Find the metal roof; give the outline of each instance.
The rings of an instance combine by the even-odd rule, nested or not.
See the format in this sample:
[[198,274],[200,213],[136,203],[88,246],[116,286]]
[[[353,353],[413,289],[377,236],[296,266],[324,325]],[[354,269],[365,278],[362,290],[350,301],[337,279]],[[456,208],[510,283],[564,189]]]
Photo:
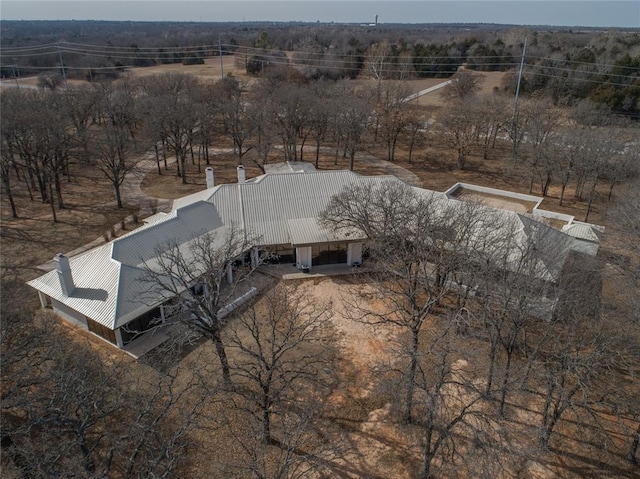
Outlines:
[[578,239],[583,240],[599,243],[600,239],[594,231],[592,226],[587,224],[581,223],[574,223],[566,225],[562,226],[562,231],[567,234],[573,237]]
[[[212,241],[222,242],[231,229],[241,230],[255,238],[256,243],[264,246],[286,244],[300,245],[336,241],[363,239],[353,231],[335,233],[322,228],[316,221],[332,197],[351,184],[395,182],[405,184],[393,176],[364,177],[349,171],[324,171],[307,173],[263,175],[247,183],[222,185],[176,200],[172,213],[153,217],[153,221],[105,245],[69,260],[76,289],[69,297],[63,296],[56,270],[28,282],[31,286],[58,301],[109,328],[116,329],[164,300],[164,293],[149,290],[149,285],[143,281],[146,267],[154,267],[155,251],[171,242],[187,255],[192,241],[204,234],[212,234]],[[468,241],[495,248],[495,256],[508,263],[518,262],[517,252],[511,251],[505,256],[499,245],[508,233],[516,243],[524,246],[531,237],[544,235],[544,248],[555,253],[539,257],[540,277],[556,280],[574,238],[524,216],[483,206],[477,206],[488,211],[474,226]],[[432,197],[435,210],[445,215],[451,209],[471,208],[470,204],[447,198],[445,194],[413,187],[414,192]],[[474,245],[469,244],[469,250],[473,251]]]
[[291,162],[288,161],[284,162],[269,164],[264,166],[266,174],[303,173],[313,172],[317,171],[312,163],[304,162]]

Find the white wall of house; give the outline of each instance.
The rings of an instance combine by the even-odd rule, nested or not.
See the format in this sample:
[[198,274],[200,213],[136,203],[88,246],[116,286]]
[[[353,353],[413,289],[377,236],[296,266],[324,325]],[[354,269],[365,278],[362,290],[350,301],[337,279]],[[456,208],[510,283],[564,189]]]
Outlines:
[[305,265],[311,268],[312,262],[312,246],[305,246],[303,247],[296,247],[296,266],[298,269],[302,269],[302,266]]
[[78,325],[86,329],[88,328],[85,316],[76,311],[60,302],[52,298],[51,300],[53,311],[60,316],[74,324]]
[[[119,348],[123,348],[124,346],[120,328],[119,328],[115,330],[116,343],[118,347]],[[104,341],[104,338],[100,338],[103,339]]]
[[347,265],[353,265],[353,263],[362,263],[362,259],[363,243],[349,243],[347,247]]

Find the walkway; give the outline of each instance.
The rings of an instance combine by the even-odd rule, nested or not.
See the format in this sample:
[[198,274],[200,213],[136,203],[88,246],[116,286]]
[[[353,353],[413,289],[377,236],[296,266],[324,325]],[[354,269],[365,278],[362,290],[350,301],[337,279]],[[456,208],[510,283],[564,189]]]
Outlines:
[[376,157],[367,153],[356,154],[356,159],[363,161],[368,164],[384,171],[385,173],[396,177],[408,184],[415,187],[422,187],[422,183],[418,176],[407,169],[396,164]]
[[[147,153],[142,161],[139,162],[135,170],[125,178],[125,180],[121,186],[121,192],[123,203],[131,205],[138,205],[140,209],[138,214],[139,218],[144,218],[161,211],[168,212],[171,210],[172,200],[150,196],[142,191],[141,185],[146,175],[153,171],[157,171],[157,165],[154,153]],[[175,158],[166,160],[171,164],[175,162]]]
[[452,83],[450,79],[445,82],[438,84],[416,93],[408,96],[401,101],[406,102],[413,100],[422,96],[438,90]]
[[[362,161],[385,172],[387,174],[398,178],[411,186],[421,187],[422,183],[418,176],[417,176],[409,170],[394,163],[379,158],[368,153],[357,153],[355,157],[356,161]],[[335,147],[322,147],[321,150],[333,154],[335,151]],[[309,147],[309,150],[315,152],[315,147]]]
[[345,275],[369,272],[369,269],[365,267],[355,267],[345,264],[337,264],[313,266],[308,273],[304,273],[296,268],[293,264],[277,264],[271,265],[267,264],[259,267],[259,271],[274,277],[287,280],[321,278],[323,277]]

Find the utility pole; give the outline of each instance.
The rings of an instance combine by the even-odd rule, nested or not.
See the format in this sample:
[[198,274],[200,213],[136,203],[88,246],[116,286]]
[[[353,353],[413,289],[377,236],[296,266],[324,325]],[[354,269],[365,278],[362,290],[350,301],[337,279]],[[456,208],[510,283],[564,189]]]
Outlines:
[[13,67],[14,71],[14,76],[16,84],[17,89],[20,89],[19,78],[20,74],[19,73],[19,69],[18,64],[16,59],[14,59],[14,63]]
[[514,146],[514,160],[517,160],[518,146],[518,104],[520,88],[524,65],[526,52],[527,42],[527,37],[525,37],[522,54],[521,62],[518,77],[514,104],[513,127],[513,136]]
[[67,85],[66,72],[65,72],[63,60],[61,51],[60,47],[60,43],[58,40],[58,50],[61,68],[62,71],[63,79],[65,86]]
[[526,53],[527,41],[527,37],[525,37],[520,67],[518,77],[516,91],[514,107],[514,117],[516,116],[521,82],[522,77],[525,58]]
[[221,35],[220,33],[218,34],[219,48],[220,65],[221,73],[221,79],[223,79],[224,78],[223,63],[222,49],[221,42]]

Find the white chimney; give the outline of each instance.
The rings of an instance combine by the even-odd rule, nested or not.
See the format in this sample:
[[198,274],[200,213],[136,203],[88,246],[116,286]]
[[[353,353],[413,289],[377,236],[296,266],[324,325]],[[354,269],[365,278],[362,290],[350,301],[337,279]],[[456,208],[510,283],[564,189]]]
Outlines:
[[209,166],[205,169],[206,173],[206,179],[207,189],[215,187],[214,186],[214,173],[213,168]]
[[55,256],[54,260],[58,277],[62,291],[63,295],[68,297],[74,292],[75,287],[69,262],[69,260],[63,253],[59,253]]
[[237,168],[237,171],[238,183],[245,183],[246,181],[245,167],[243,165],[239,165]]

